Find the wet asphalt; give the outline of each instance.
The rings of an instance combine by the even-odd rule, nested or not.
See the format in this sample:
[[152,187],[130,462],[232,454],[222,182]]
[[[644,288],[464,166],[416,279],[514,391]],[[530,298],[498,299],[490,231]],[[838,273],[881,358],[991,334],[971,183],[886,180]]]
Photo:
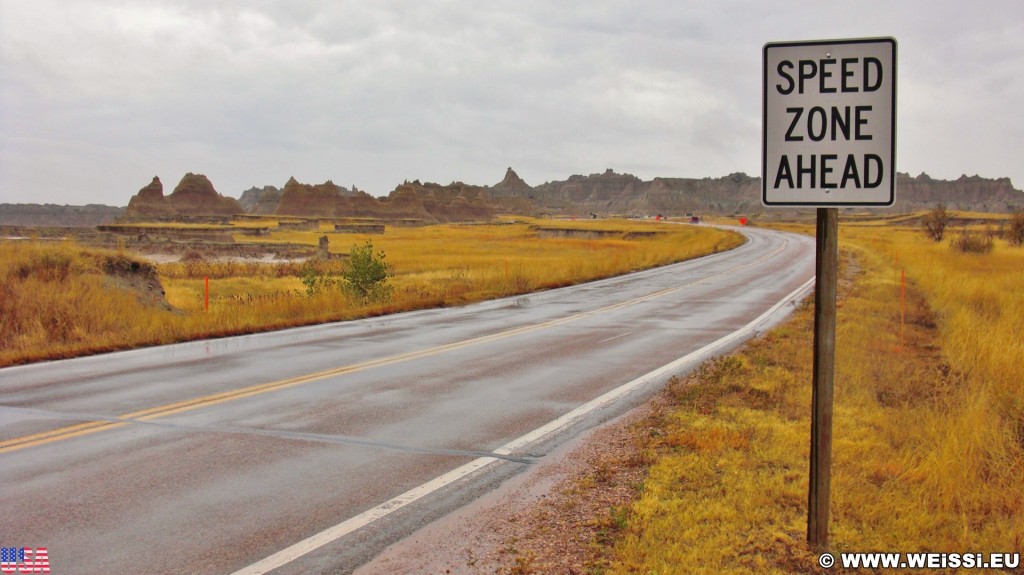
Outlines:
[[[751,321],[814,275],[814,239],[750,228],[746,245],[726,253],[595,283],[465,306],[253,335],[187,343],[0,370],[0,547],[47,547],[53,573],[230,574],[494,450],[606,392],[704,346]],[[657,383],[591,415],[569,429],[506,455],[485,470],[278,568],[273,573],[347,573],[416,528],[469,501],[525,468],[567,437],[624,411],[657,391]]]

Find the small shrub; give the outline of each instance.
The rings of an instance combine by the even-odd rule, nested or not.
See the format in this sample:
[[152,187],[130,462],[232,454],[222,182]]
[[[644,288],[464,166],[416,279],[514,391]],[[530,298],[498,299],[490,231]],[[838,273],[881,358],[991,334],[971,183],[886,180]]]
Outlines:
[[1013,213],[1007,238],[1010,244],[1019,247],[1024,245],[1024,209],[1016,209]]
[[940,242],[944,236],[944,232],[951,218],[944,203],[940,203],[924,217],[923,223],[927,235],[936,242]]
[[300,279],[306,288],[306,295],[312,297],[324,292],[335,287],[339,284],[338,280],[328,273],[311,264],[307,264],[300,272]]
[[390,265],[386,261],[386,254],[382,251],[374,253],[373,245],[371,240],[367,240],[363,246],[353,246],[346,266],[340,275],[340,286],[347,295],[364,303],[389,301],[393,296],[393,286],[388,285],[388,281],[394,274]]
[[952,240],[951,245],[954,249],[964,253],[976,253],[981,254],[990,253],[993,249],[994,245],[994,241],[991,234],[973,233],[964,228],[958,236]]

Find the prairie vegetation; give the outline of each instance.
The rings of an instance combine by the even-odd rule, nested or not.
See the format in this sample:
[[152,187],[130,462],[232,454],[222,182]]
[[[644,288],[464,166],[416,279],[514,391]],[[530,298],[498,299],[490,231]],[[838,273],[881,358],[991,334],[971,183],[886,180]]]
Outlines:
[[957,236],[950,241],[951,247],[965,253],[972,253],[985,254],[993,251],[995,235],[991,229],[982,232],[972,231],[965,228],[961,230]]
[[937,242],[942,241],[945,231],[945,229],[948,225],[951,218],[944,203],[939,203],[937,206],[927,213],[923,220],[926,234]]
[[[181,336],[181,320],[162,303],[154,267],[118,253],[87,249],[65,242],[0,242],[0,365],[72,354],[82,350],[100,351],[120,348],[132,344],[172,341]],[[155,329],[158,318],[174,319]]]
[[1024,245],[1024,210],[1018,210],[1013,213],[1011,220],[1007,239],[1011,244],[1019,247]]
[[[843,225],[840,230],[842,260],[838,315],[832,489],[831,549],[838,551],[1024,552],[1024,374],[1024,250],[996,238],[991,253],[964,253],[932,240],[917,229]],[[615,549],[611,573],[802,573],[817,571],[816,555],[805,544],[806,522],[813,304],[809,300],[790,321],[730,356],[710,362],[684,382],[669,387],[677,406],[657,415],[641,450],[653,463]],[[907,280],[905,323],[901,328],[900,283],[903,270]]]
[[[688,259],[735,247],[743,241],[739,235],[709,228],[619,221],[558,223],[560,227],[597,228],[622,232],[620,236],[597,239],[575,238],[542,238],[527,224],[464,226],[446,225],[411,228],[389,228],[387,234],[373,236],[373,251],[385,253],[393,276],[387,279],[392,292],[389,298],[346,297],[340,289],[323,289],[309,295],[302,275],[310,271],[325,278],[344,278],[349,252],[357,253],[368,236],[328,232],[332,258],[302,262],[207,261],[194,255],[184,261],[150,266],[121,253],[87,249],[69,242],[0,242],[0,365],[235,334],[371,316],[428,307],[447,306],[562,286]],[[287,242],[315,246],[324,232],[286,230],[255,240],[276,243]],[[658,231],[654,236],[627,240],[626,235],[636,231]],[[210,284],[209,311],[205,311],[205,278]],[[160,283],[166,292],[166,306],[159,297]],[[151,278],[143,287],[141,277]]]

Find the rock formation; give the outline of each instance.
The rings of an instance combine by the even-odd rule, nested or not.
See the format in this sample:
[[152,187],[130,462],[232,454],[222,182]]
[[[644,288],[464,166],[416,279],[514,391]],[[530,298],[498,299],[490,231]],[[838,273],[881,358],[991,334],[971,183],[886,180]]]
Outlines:
[[513,196],[524,193],[528,194],[533,190],[526,182],[519,177],[512,167],[508,167],[505,175],[502,181],[489,188],[489,195],[493,198]]
[[151,183],[141,188],[137,194],[130,199],[125,215],[130,218],[161,217],[176,216],[176,211],[164,195],[162,184],[158,176],[154,176]]
[[275,212],[278,215],[310,216],[333,217],[336,203],[341,195],[337,186],[329,181],[319,185],[301,184],[293,176],[285,184],[282,190],[281,199]]
[[205,175],[187,173],[169,196],[164,196],[162,184],[158,177],[154,177],[151,183],[139,190],[137,194],[130,199],[126,214],[126,219],[137,220],[155,219],[160,220],[194,216],[228,216],[245,212],[237,200],[219,194]]
[[245,212],[250,214],[267,215],[275,214],[281,199],[282,191],[273,186],[265,186],[262,188],[253,187],[244,191],[242,195],[239,199],[239,202]]
[[488,221],[494,217],[494,208],[488,204],[480,187],[470,186],[457,182],[444,186],[432,183],[406,182],[398,186],[385,198],[377,199],[362,191],[350,191],[329,181],[320,185],[303,184],[292,178],[285,184],[275,214],[281,215],[308,216],[338,218],[374,218],[388,220],[405,220],[424,224],[455,221]]
[[415,196],[422,205],[429,218],[439,222],[488,221],[494,218],[496,210],[486,199],[485,188],[457,182],[445,185],[415,181],[398,186],[385,202],[392,202],[397,200],[408,209],[412,202],[411,197]]
[[187,173],[182,179],[167,199],[178,215],[231,215],[245,212],[237,200],[219,194],[205,175]]
[[382,212],[379,200],[365,192],[359,192],[351,197],[342,197],[337,200],[334,213],[340,217],[363,218],[372,218],[379,217]]
[[502,181],[484,190],[482,195],[484,200],[491,205],[498,213],[534,216],[541,212],[533,201],[534,197],[533,188],[526,183],[510,166]]
[[712,213],[725,214],[758,212],[763,209],[760,200],[761,191],[759,178],[750,177],[742,173],[734,173],[721,178],[704,178],[700,179],[680,178],[656,178],[644,186],[645,202],[644,207],[632,206],[630,213],[661,213],[667,215],[683,215],[687,213]]

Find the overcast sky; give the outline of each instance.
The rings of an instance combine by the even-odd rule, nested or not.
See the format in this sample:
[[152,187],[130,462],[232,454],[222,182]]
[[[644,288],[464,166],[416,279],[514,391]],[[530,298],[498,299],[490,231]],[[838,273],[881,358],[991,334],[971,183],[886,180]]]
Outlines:
[[511,165],[530,185],[611,169],[640,176],[719,177],[736,171],[760,174],[761,50],[766,41],[892,36],[899,42],[897,170],[952,180],[962,174],[1011,178],[1019,190],[1024,182],[1024,4],[1020,0],[839,2],[614,0],[489,2],[469,1],[0,0],[0,202],[126,205],[131,195],[159,174],[168,194],[186,172],[205,173],[221,194],[237,197],[250,186],[283,185],[290,176],[311,184],[328,180],[384,196],[405,179],[494,185]]

